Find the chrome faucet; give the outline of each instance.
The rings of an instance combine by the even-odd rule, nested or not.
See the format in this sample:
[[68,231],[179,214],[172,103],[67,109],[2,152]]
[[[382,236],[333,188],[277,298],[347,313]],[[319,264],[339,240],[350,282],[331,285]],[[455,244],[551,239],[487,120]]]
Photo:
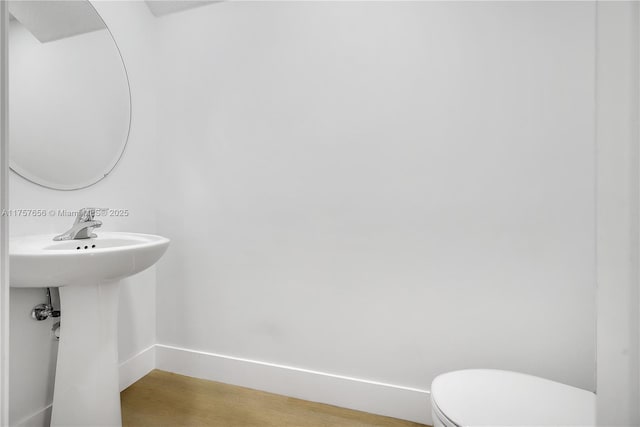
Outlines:
[[78,211],[74,224],[68,231],[53,238],[54,241],[59,241],[81,239],[94,238],[98,236],[94,233],[92,233],[93,230],[102,226],[102,222],[95,219],[96,212],[101,209],[96,208],[83,208]]

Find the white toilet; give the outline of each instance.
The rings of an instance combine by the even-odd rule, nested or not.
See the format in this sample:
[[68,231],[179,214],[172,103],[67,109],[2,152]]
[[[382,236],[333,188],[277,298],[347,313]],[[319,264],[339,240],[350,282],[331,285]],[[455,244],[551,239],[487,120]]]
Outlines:
[[475,369],[451,372],[439,376],[433,381],[431,389],[431,400],[434,427],[503,426],[515,427],[520,426],[596,426],[596,406],[594,393],[556,382],[520,373],[499,370]]

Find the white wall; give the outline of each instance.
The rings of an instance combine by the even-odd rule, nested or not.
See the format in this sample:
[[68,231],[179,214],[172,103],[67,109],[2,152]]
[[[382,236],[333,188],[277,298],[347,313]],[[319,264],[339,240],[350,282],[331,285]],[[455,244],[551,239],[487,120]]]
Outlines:
[[221,3],[160,18],[161,92],[158,232],[173,239],[172,248],[158,269],[158,341],[162,344],[423,389],[440,373],[460,368],[489,367],[518,370],[593,390],[595,361],[594,3],[439,3],[233,2]]
[[[37,187],[12,173],[10,182],[11,208],[75,209],[88,206],[94,206],[129,209],[131,215],[126,218],[105,218],[102,230],[122,230],[144,232],[155,232],[154,163],[148,160],[155,155],[156,123],[155,84],[153,62],[154,20],[143,2],[96,2],[96,7],[113,33],[121,49],[130,78],[133,102],[133,119],[129,143],[123,159],[110,176],[93,187],[81,191],[61,192]],[[56,346],[50,334],[51,321],[35,322],[30,317],[30,310],[36,304],[44,301],[44,290],[11,289],[11,356],[10,419],[14,423],[42,409],[51,402]],[[120,360],[124,361],[155,342],[155,270],[149,270],[126,281],[122,286],[120,304]],[[11,234],[15,236],[34,233],[58,233],[68,229],[71,220],[67,218],[11,218]]]
[[598,190],[598,269],[598,301],[597,404],[598,424],[604,426],[640,426],[639,309],[638,235],[639,229],[639,128],[639,65],[640,31],[639,27],[640,9],[636,2],[600,2],[598,6],[598,47],[597,90]]
[[[158,292],[154,293],[155,272],[144,273],[123,286],[120,358],[124,360],[157,341],[162,352],[171,346],[335,374],[422,390],[441,372],[466,367],[493,367],[523,371],[593,390],[595,386],[594,52],[594,5],[590,3],[276,3],[220,3],[153,20],[142,2],[104,2],[96,4],[120,44],[133,86],[133,126],[127,154],[110,178],[84,191],[64,193],[41,189],[12,176],[12,208],[75,208],[92,205],[131,209],[131,218],[107,221],[103,229],[157,232],[174,240],[158,270]],[[31,307],[42,300],[42,291],[12,290],[12,329],[21,331],[12,341],[12,421],[21,419],[49,403],[54,349],[46,324],[27,319]],[[68,218],[13,220],[11,233],[58,232],[68,227]],[[240,377],[239,367],[225,372],[231,382]],[[160,166],[153,169],[157,148]]]

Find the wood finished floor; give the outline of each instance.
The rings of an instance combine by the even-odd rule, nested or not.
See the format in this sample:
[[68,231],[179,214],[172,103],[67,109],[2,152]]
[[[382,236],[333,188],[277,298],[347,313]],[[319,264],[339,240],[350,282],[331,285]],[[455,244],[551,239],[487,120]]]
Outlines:
[[205,426],[228,427],[417,427],[421,424],[331,406],[230,385],[183,376],[158,370],[154,370],[121,393],[123,427],[196,427]]

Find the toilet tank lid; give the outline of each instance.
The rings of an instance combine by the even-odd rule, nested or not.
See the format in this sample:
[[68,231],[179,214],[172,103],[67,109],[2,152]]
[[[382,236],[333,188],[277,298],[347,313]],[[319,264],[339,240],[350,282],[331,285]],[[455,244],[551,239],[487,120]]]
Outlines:
[[497,425],[504,426],[596,426],[596,409],[595,394],[578,388],[530,375],[508,371],[484,369],[474,369],[446,373],[435,378],[431,387],[431,401],[447,419],[459,426]]

